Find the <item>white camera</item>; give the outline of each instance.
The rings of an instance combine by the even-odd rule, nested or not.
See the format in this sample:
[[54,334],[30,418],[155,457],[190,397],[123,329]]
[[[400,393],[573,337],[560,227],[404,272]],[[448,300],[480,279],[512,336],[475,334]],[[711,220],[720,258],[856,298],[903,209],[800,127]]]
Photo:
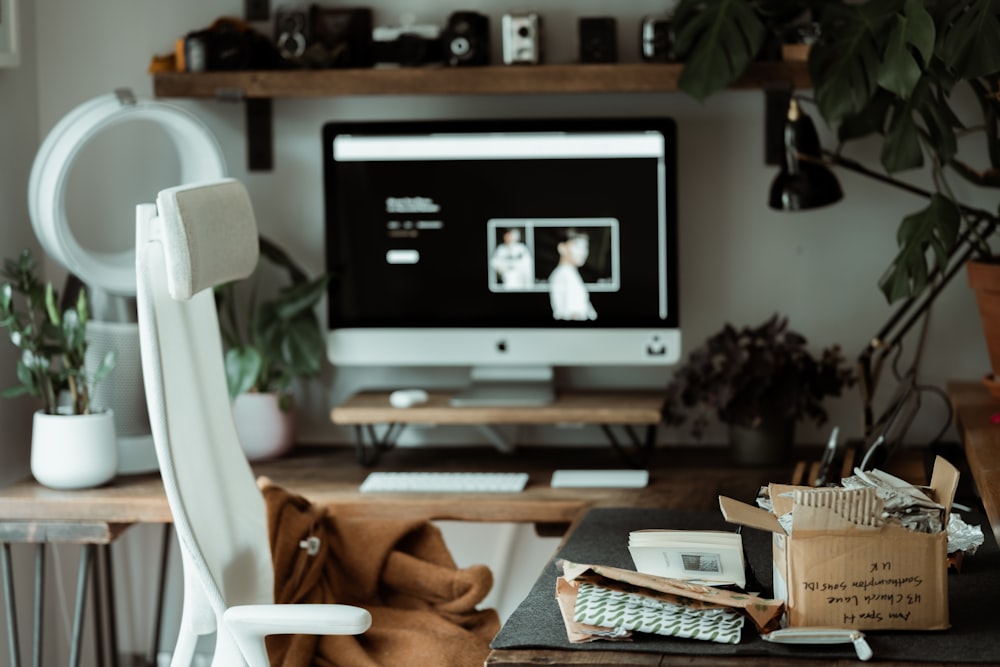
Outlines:
[[503,16],[502,23],[503,62],[508,65],[515,64],[537,64],[541,62],[541,18],[537,13],[529,12],[527,13],[510,13]]

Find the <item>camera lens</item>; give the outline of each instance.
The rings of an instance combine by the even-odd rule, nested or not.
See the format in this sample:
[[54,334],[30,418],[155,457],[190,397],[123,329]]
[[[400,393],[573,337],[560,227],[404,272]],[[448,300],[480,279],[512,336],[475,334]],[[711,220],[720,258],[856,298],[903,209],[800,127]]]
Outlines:
[[469,40],[464,37],[457,37],[450,42],[450,52],[456,56],[463,56],[469,53],[471,46]]
[[529,27],[523,25],[518,28],[517,33],[520,37],[525,38],[529,36],[531,31]]

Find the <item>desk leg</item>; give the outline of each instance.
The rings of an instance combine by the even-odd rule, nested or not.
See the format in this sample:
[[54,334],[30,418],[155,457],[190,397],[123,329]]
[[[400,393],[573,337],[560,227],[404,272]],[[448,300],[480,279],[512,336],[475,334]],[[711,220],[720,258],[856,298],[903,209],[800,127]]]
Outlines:
[[627,425],[623,427],[631,442],[633,450],[638,453],[636,458],[629,454],[618,439],[609,425],[603,423],[601,427],[611,444],[628,466],[638,469],[649,467],[651,452],[655,447],[657,428],[656,424],[647,426],[644,440],[641,439],[632,427]]
[[95,544],[83,544],[81,548],[81,552],[77,586],[77,598],[75,603],[73,624],[71,640],[70,667],[77,667],[80,663],[80,650],[82,642],[82,629],[87,589],[87,585],[95,548]]
[[[113,667],[118,667],[118,650],[116,628],[116,615],[115,611],[111,548],[111,544],[101,544],[96,554],[96,563],[97,567],[93,579],[94,584],[92,601],[95,624],[95,648],[98,665],[109,665]],[[106,661],[105,657],[105,650],[110,654]]]
[[146,667],[154,667],[157,663],[159,650],[166,585],[166,581],[173,528],[173,524],[165,523],[163,527],[163,534],[161,547],[159,581],[157,591],[157,600],[152,639],[145,661]]
[[14,587],[11,559],[10,544],[5,542],[0,545],[0,567],[2,571],[5,595],[5,607],[7,622],[7,632],[9,641],[10,667],[19,667],[20,663],[19,637],[18,633]]
[[45,589],[44,585],[45,579],[46,543],[38,543],[35,547],[34,627],[33,632],[33,666],[38,667],[42,666],[43,628]]
[[[404,427],[404,424],[396,423],[390,423],[380,438],[374,425],[367,425],[367,430],[361,425],[355,425],[356,441],[356,454],[359,464],[368,467],[375,466],[382,452],[392,449]],[[366,445],[366,431],[371,444],[369,449]]]

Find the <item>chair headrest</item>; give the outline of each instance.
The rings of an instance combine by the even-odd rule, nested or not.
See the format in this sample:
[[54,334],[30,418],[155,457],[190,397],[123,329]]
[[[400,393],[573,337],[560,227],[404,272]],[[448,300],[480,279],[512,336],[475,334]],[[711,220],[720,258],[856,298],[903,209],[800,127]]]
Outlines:
[[251,201],[245,186],[235,179],[227,179],[184,185],[163,190],[158,194],[157,205],[167,265],[168,290],[174,299],[185,300],[204,289],[249,276],[255,269],[259,255],[259,238]]

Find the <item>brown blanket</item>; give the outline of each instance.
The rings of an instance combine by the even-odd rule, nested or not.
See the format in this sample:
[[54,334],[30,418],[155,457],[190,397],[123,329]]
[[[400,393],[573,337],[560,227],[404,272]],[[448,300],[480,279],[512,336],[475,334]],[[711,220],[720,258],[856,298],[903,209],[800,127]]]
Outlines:
[[[272,667],[399,667],[404,666],[467,667],[482,665],[489,651],[488,644],[500,627],[496,611],[475,609],[492,587],[492,574],[485,565],[458,569],[437,527],[427,521],[338,517],[262,477],[259,481],[267,505],[270,540],[275,569],[275,601],[279,603],[343,603],[363,607],[373,615],[372,627],[359,636],[268,636],[267,643]],[[312,556],[299,543],[311,537],[320,539],[318,552]]]

